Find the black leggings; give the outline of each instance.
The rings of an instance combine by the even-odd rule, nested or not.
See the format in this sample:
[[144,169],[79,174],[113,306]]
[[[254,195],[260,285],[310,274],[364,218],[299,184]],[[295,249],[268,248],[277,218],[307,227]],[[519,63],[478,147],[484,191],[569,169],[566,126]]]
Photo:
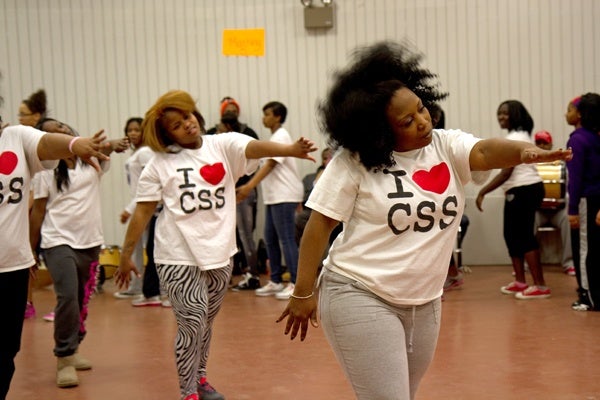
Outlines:
[[0,310],[0,317],[3,323],[0,332],[0,399],[4,400],[8,392],[9,388],[15,369],[14,359],[20,348],[22,330],[27,297],[29,274],[29,268],[19,270],[0,273]]
[[534,231],[535,215],[542,202],[544,194],[544,187],[542,182],[513,188],[506,192],[504,207],[504,239],[508,249],[510,257],[523,258],[525,253],[539,248],[539,247]]

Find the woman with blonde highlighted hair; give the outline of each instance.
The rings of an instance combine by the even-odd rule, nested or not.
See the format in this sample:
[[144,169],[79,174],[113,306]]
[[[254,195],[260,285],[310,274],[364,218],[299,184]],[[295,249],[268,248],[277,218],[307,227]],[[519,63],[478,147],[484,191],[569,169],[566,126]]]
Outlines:
[[237,252],[235,235],[236,219],[236,204],[235,183],[242,176],[257,169],[259,157],[290,156],[315,161],[308,153],[316,150],[312,141],[302,138],[290,145],[260,141],[239,133],[231,132],[218,135],[204,135],[204,120],[191,96],[187,92],[176,90],[163,94],[147,112],[142,126],[144,143],[157,152],[144,168],[138,183],[136,207],[129,224],[123,246],[119,268],[116,273],[117,284],[124,287],[128,284],[131,271],[138,272],[131,258],[132,252],[159,201],[163,203],[163,208],[156,222],[154,257],[159,278],[172,304],[178,327],[175,347],[175,356],[179,378],[181,399],[225,399],[206,380],[206,368],[213,323],[222,303],[231,275],[233,255]]

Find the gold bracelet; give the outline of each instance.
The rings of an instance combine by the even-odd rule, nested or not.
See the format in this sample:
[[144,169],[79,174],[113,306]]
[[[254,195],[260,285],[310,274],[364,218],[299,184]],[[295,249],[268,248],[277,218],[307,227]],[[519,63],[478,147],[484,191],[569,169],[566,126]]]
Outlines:
[[310,295],[306,296],[298,296],[293,294],[290,294],[290,297],[296,299],[303,300],[311,298],[314,294],[314,292],[313,291]]

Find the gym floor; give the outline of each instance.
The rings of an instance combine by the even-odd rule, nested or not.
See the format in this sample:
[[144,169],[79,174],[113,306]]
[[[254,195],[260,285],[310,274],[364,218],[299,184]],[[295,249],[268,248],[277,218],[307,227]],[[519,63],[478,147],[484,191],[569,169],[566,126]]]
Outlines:
[[[545,266],[546,279],[553,292],[551,299],[522,301],[500,293],[499,288],[511,280],[510,266],[481,266],[471,268],[462,288],[446,293],[443,305],[443,321],[436,354],[417,394],[417,400],[450,399],[600,400],[600,313],[571,311],[570,305],[575,299],[575,278],[563,274],[560,266]],[[56,360],[53,356],[53,326],[41,317],[53,309],[55,300],[51,285],[34,291],[35,318],[25,320],[21,348],[16,360],[17,368],[7,400],[18,400],[38,398],[56,400],[178,399],[178,383],[174,364],[173,345],[176,328],[172,310],[160,307],[133,308],[128,300],[116,300],[112,295],[115,290],[113,280],[105,284],[105,292],[92,298],[87,324],[88,334],[79,351],[93,362],[93,370],[79,372],[80,386],[62,390],[55,386]],[[316,400],[353,399],[353,394],[320,329],[310,329],[306,342],[292,341],[283,334],[284,325],[274,323],[286,304],[274,298],[259,298],[252,292],[235,292],[229,291],[215,325],[208,372],[209,381],[229,400],[260,399]],[[264,285],[268,278],[263,275],[260,279]]]

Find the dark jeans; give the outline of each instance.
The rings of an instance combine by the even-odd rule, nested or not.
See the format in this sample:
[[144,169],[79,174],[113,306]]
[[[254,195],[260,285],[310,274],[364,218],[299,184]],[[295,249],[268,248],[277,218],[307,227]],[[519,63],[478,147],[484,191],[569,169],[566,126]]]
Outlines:
[[291,282],[295,284],[298,259],[298,246],[295,239],[295,210],[299,203],[280,203],[266,206],[265,229],[264,227],[266,245],[271,271],[271,281],[275,283],[282,283],[282,255],[281,246],[283,249],[283,253],[287,268],[291,275]]
[[241,243],[241,249],[243,252],[246,264],[245,266],[249,268],[249,272],[255,276],[259,276],[257,254],[257,247],[253,237],[256,215],[256,190],[253,190],[246,199],[236,205],[236,210],[237,220],[236,227],[238,236]]
[[146,247],[147,262],[144,273],[143,280],[143,285],[142,289],[144,297],[148,298],[160,295],[160,283],[155,264],[153,251],[154,249],[155,225],[156,225],[157,215],[154,215],[149,222],[148,231],[148,235]]
[[22,330],[27,297],[29,277],[29,268],[19,270],[0,273],[0,310],[0,320],[2,320],[2,327],[0,330],[0,400],[4,400],[8,392],[11,380],[15,370],[14,359],[20,348]]

